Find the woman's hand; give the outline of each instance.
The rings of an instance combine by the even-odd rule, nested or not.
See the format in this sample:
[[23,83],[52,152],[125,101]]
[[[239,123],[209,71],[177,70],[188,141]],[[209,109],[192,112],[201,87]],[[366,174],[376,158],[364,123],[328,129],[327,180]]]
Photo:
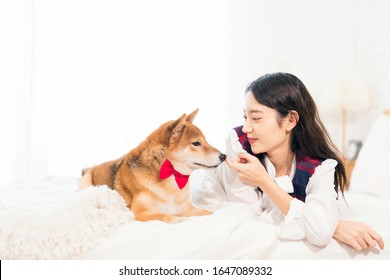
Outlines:
[[266,170],[259,160],[254,156],[247,153],[240,154],[238,159],[234,159],[226,158],[226,162],[229,167],[236,170],[238,174],[239,178],[241,182],[248,185],[257,186],[261,188],[261,186],[265,180],[270,178]]
[[333,238],[352,247],[355,251],[360,251],[364,249],[376,247],[374,246],[378,245],[382,250],[384,247],[384,242],[381,236],[375,231],[371,227],[364,223],[353,221],[344,220],[340,220],[333,235]]
[[257,158],[247,153],[241,153],[238,159],[233,160],[228,158],[227,157],[226,161],[229,167],[236,170],[238,175],[241,182],[245,184],[259,187],[263,192],[267,194],[269,198],[273,201],[284,215],[288,214],[290,202],[293,198],[276,184],[269,174],[267,172],[265,168]]

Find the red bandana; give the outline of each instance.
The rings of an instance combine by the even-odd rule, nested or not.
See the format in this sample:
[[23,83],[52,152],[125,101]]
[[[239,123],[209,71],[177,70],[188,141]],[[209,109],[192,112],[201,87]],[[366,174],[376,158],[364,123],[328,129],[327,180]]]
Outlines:
[[188,181],[189,175],[184,175],[176,171],[170,161],[166,160],[165,160],[160,170],[160,179],[165,179],[169,177],[173,174],[175,176],[175,180],[179,188],[182,189],[185,187]]

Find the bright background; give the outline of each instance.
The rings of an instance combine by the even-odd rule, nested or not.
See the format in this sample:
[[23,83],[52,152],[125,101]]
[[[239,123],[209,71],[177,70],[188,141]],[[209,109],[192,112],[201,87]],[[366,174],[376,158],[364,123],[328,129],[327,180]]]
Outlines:
[[245,87],[251,81],[268,72],[282,71],[293,73],[305,83],[319,106],[321,115],[334,141],[341,147],[341,107],[346,105],[340,99],[339,84],[346,80],[353,88],[357,83],[370,97],[348,96],[349,112],[347,116],[347,140],[364,140],[376,117],[390,107],[390,3],[385,0],[364,1],[360,0],[295,1],[283,0],[193,0],[0,0],[0,183],[4,184],[18,180],[37,179],[49,176],[79,176],[82,168],[120,157],[134,147],[163,122],[200,108],[195,124],[202,129],[210,143],[223,150],[227,130],[242,123],[242,111]]

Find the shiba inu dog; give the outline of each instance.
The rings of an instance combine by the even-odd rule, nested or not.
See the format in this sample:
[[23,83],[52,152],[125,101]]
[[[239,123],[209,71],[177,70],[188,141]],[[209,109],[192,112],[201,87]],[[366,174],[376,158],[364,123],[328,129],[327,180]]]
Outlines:
[[159,220],[169,223],[179,222],[193,216],[207,215],[211,212],[198,208],[191,203],[187,183],[189,175],[196,169],[210,169],[215,168],[225,160],[226,155],[207,143],[203,134],[199,128],[192,123],[198,112],[198,109],[188,115],[183,114],[180,118],[164,123],[135,148],[119,159],[107,162],[86,170],[80,182],[80,189],[90,186],[107,185],[120,193],[124,198],[128,206],[134,214],[136,219],[142,221]]

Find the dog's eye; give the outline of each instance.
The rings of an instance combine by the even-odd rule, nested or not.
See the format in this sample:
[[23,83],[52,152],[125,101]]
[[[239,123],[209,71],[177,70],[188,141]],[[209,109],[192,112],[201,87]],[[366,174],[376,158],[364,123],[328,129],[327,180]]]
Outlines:
[[194,142],[191,144],[194,146],[199,146],[202,144],[198,141]]

